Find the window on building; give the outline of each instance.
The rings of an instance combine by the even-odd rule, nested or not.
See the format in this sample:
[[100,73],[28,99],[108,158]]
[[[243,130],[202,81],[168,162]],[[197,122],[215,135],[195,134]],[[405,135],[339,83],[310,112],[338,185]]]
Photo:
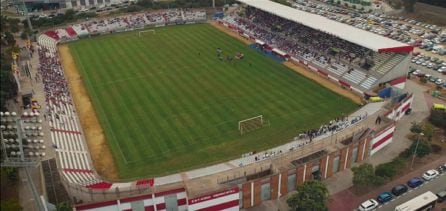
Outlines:
[[287,192],[290,192],[296,190],[297,185],[296,184],[296,174],[290,174],[289,176],[288,174],[287,188]]
[[332,166],[332,172],[335,173],[339,171],[339,168],[340,158],[341,157],[337,156],[333,159]]
[[271,198],[271,194],[270,183],[268,182],[269,183],[265,183],[261,185],[261,200],[263,201],[272,199]]

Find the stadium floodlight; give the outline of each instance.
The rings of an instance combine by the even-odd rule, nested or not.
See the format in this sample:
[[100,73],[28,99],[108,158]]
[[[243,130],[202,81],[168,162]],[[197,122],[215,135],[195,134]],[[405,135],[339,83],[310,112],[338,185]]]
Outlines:
[[0,167],[7,167],[24,168],[27,178],[28,183],[32,191],[38,210],[46,210],[44,205],[36,189],[28,170],[29,167],[36,167],[39,165],[41,158],[45,156],[45,147],[43,147],[43,141],[39,140],[44,134],[41,125],[42,121],[38,112],[24,113],[20,117],[14,112],[0,112],[0,134],[2,153]]

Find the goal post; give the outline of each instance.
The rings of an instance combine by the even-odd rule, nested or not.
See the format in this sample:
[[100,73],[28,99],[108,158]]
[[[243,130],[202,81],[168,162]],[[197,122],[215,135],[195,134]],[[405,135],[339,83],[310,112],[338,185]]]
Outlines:
[[145,33],[156,34],[156,31],[153,29],[149,29],[151,30],[147,30],[139,31],[138,34],[139,37],[143,36]]
[[258,129],[263,127],[265,125],[265,121],[262,114],[254,117],[242,120],[238,122],[238,128],[240,132],[241,135]]

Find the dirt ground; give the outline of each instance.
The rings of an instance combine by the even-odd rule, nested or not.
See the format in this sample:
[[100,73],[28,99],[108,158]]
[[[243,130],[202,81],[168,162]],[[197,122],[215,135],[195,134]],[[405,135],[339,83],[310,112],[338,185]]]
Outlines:
[[253,43],[252,41],[241,36],[237,33],[229,29],[222,25],[221,25],[214,21],[209,21],[208,23],[210,24],[221,31],[222,31],[234,38],[241,41],[242,42],[248,45],[252,44]]
[[[306,77],[327,88],[341,95],[350,99],[356,103],[358,104],[362,104],[362,98],[348,90],[344,89],[336,84],[332,82],[327,79],[323,78],[312,72],[307,70],[303,67],[299,65],[297,65],[291,62],[285,62],[284,65],[285,65],[293,70]],[[213,26],[218,29],[239,40],[248,45],[253,43],[252,41],[241,36],[237,33],[230,30],[222,25],[221,25],[214,21],[210,21],[209,23]]]
[[302,75],[312,80],[328,89],[329,89],[338,94],[348,98],[358,104],[362,104],[362,97],[361,97],[346,89],[345,89],[331,81],[318,75],[315,73],[301,66],[288,61],[283,64],[288,67]]
[[65,72],[67,79],[80,120],[93,163],[97,173],[105,179],[113,181],[119,179],[118,172],[104,133],[99,122],[89,96],[85,88],[84,83],[73,58],[67,45],[59,45],[59,50],[61,63]]

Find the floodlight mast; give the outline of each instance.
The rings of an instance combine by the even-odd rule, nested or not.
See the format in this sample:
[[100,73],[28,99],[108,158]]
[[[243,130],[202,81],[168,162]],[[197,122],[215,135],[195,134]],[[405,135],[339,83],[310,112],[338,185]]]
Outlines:
[[[6,145],[3,136],[3,130],[0,130],[0,136],[2,144],[3,152],[4,156],[0,168],[9,167],[20,168],[24,168],[29,186],[32,192],[38,211],[45,211],[47,210],[43,204],[41,199],[38,193],[32,178],[29,172],[28,167],[35,167],[39,165],[38,161],[34,161],[30,159],[25,159],[23,148],[23,129],[22,120],[19,115],[19,117],[12,116],[8,117],[2,115],[1,118],[12,118],[12,120],[16,126],[16,131],[17,139],[19,144],[20,158],[18,159],[13,159],[9,158],[6,149]],[[7,121],[2,121],[2,124],[6,122]]]

